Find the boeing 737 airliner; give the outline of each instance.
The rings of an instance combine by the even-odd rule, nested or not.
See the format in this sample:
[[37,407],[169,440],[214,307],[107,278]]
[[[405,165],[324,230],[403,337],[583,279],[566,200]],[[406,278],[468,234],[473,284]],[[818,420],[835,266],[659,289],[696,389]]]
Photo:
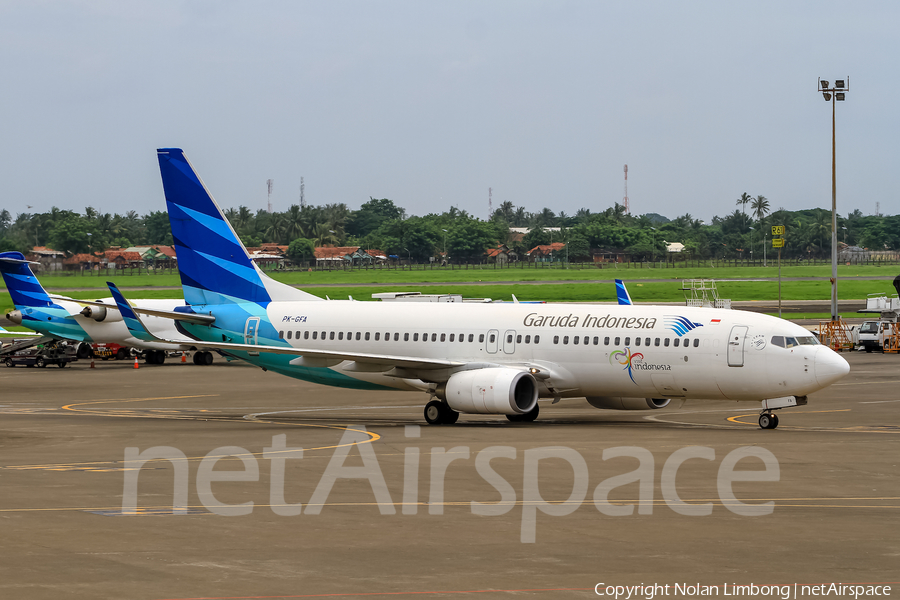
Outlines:
[[[252,261],[220,209],[180,149],[159,149],[158,156],[187,307],[174,309],[188,319],[199,315],[213,318],[211,322],[179,321],[178,329],[195,340],[198,348],[212,348],[272,371],[322,384],[364,389],[420,390],[433,398],[425,405],[425,419],[432,424],[455,423],[460,413],[503,414],[513,421],[533,421],[538,415],[538,398],[585,397],[593,407],[611,409],[652,409],[665,407],[673,399],[761,401],[760,427],[775,428],[779,421],[771,410],[806,404],[807,395],[833,383],[849,373],[849,364],[802,327],[774,317],[735,310],[642,305],[452,304],[326,301],[268,278]],[[141,319],[113,285],[109,286],[126,323],[136,337],[160,341],[142,326]]]

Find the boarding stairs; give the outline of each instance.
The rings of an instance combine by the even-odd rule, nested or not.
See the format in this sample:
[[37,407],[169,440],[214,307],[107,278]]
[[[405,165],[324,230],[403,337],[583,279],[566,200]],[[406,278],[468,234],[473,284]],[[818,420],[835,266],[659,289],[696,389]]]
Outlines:
[[853,349],[853,343],[850,336],[849,328],[845,322],[839,317],[835,320],[821,321],[819,327],[819,341],[823,344],[838,352]]

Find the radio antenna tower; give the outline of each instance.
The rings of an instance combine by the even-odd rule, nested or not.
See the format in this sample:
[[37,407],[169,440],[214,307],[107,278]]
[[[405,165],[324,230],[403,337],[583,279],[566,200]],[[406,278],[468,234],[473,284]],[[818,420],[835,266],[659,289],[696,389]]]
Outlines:
[[623,205],[625,214],[630,214],[629,197],[628,199],[627,183],[628,167],[626,163],[624,166],[624,196]]
[[489,213],[488,219],[489,221],[492,217],[493,213],[492,206],[492,188],[489,187]]
[[271,194],[272,194],[274,179],[267,179],[268,199],[267,210],[271,215],[272,211]]
[[305,188],[304,179],[301,175],[300,190],[300,205],[301,209],[306,208],[305,195]]
[[880,202],[876,202],[876,207],[875,216],[881,216],[880,211]]

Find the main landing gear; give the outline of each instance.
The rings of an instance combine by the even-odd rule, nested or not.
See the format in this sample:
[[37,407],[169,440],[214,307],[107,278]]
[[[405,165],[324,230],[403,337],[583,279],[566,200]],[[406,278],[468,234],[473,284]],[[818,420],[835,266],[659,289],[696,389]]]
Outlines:
[[759,424],[762,429],[774,429],[778,426],[779,422],[777,415],[765,411],[760,414],[759,419]]
[[533,422],[538,417],[539,411],[539,407],[537,403],[536,403],[533,409],[527,413],[519,414],[506,414],[507,419],[511,422]]
[[454,410],[446,403],[436,400],[432,400],[426,404],[424,412],[425,420],[432,425],[453,424],[457,422],[460,413]]
[[213,354],[208,351],[196,351],[193,356],[193,363],[196,365],[211,365],[213,362]]

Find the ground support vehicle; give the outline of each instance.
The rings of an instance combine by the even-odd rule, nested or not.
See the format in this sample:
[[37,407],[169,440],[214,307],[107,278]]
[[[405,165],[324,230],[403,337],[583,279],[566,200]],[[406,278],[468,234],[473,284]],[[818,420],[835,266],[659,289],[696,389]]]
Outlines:
[[75,360],[74,356],[69,353],[66,346],[53,342],[18,351],[4,357],[4,362],[7,367],[13,367],[21,365],[29,367],[37,367],[41,368],[51,365],[56,365],[61,368],[65,367],[69,362]]
[[121,360],[126,360],[132,358],[132,349],[115,343],[95,343],[91,345],[93,356],[105,361],[110,359]]
[[867,299],[866,309],[858,311],[861,313],[878,315],[878,319],[864,322],[860,327],[858,335],[858,346],[868,352],[876,351],[887,352],[898,352],[900,344],[900,299],[896,294],[892,297],[872,293]]

